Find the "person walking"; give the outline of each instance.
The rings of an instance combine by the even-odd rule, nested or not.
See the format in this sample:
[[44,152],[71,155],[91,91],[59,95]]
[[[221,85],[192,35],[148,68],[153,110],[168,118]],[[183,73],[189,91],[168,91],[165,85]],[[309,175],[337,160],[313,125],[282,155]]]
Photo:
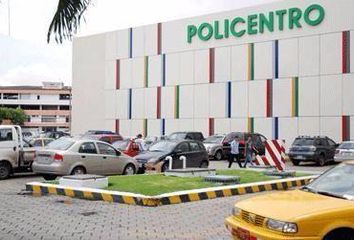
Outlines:
[[229,160],[228,158],[229,163],[228,168],[231,168],[232,164],[233,163],[235,158],[240,168],[242,168],[242,166],[240,160],[239,147],[239,143],[238,136],[235,136],[234,140],[230,143],[231,151],[230,150]]
[[139,147],[139,152],[142,152],[146,150],[145,147],[145,146],[144,142],[142,138],[142,134],[138,134],[134,140],[135,142]]
[[248,136],[248,138],[245,144],[245,152],[246,156],[244,166],[245,169],[247,165],[247,163],[250,163],[253,167],[253,153],[256,152],[258,153],[258,151],[255,147],[252,139],[251,136]]

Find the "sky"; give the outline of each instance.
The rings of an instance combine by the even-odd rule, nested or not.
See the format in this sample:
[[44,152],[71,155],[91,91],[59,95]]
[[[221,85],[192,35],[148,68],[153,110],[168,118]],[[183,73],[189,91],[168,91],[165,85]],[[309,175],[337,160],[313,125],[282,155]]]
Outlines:
[[[67,85],[71,85],[71,58],[72,46],[71,42],[67,41],[60,45],[54,41],[49,44],[46,43],[46,34],[53,15],[54,15],[58,0],[0,0],[0,86],[13,85],[41,85],[42,81],[58,81],[63,82]],[[211,13],[230,10],[267,3],[278,0],[131,0],[127,1],[121,0],[93,0],[85,16],[85,22],[82,22],[77,36],[82,36],[105,32],[114,30],[189,17]]]

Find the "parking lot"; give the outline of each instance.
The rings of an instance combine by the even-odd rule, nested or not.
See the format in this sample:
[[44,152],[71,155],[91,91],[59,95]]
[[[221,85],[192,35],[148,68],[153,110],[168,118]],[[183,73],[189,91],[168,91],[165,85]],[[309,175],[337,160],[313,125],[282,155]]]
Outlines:
[[[153,208],[101,202],[73,199],[61,196],[50,196],[36,197],[20,193],[26,182],[42,180],[42,177],[30,175],[19,175],[13,178],[0,182],[0,238],[5,240],[14,239],[113,239],[230,239],[229,234],[226,230],[223,222],[225,217],[229,215],[235,201],[253,196],[252,195],[222,198],[197,202]],[[226,168],[227,161],[212,161],[210,168]],[[327,169],[330,165],[323,168],[307,166],[312,172]],[[235,163],[232,168],[237,168]],[[300,169],[305,167],[295,167]]]

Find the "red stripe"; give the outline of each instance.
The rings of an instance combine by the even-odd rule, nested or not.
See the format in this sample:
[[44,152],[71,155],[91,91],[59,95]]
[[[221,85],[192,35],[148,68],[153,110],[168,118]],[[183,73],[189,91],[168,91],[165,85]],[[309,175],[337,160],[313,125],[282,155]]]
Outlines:
[[268,79],[266,83],[266,115],[267,117],[271,117],[270,106],[271,102],[270,104],[270,90],[271,86],[269,85],[271,85],[270,81],[272,80]]
[[214,48],[210,48],[209,51],[209,83],[214,83],[215,79],[214,80],[215,74],[215,50]]
[[271,165],[267,158],[264,156],[262,156],[262,159],[264,163],[266,166],[270,166]]
[[120,89],[120,61],[118,58],[116,61],[116,89]]
[[209,118],[209,136],[214,135],[214,118]]
[[161,118],[161,87],[157,87],[157,112],[156,110],[157,116],[156,114],[158,120],[159,119]]
[[257,158],[257,156],[254,161],[255,164],[259,166],[260,164]]
[[347,73],[347,44],[348,44],[347,41],[347,34],[346,32],[342,32],[342,73]]
[[118,133],[119,133],[120,129],[118,128],[120,127],[119,124],[119,119],[116,119],[115,124],[115,132]]
[[162,25],[163,24],[159,23],[157,25],[157,54],[160,55],[161,53],[161,35]]
[[286,151],[285,150],[282,145],[281,146],[277,140],[272,140],[273,143],[275,147],[279,153],[281,157],[281,161],[284,163],[285,163],[285,159],[283,157],[282,153]]
[[282,167],[280,162],[277,159],[273,151],[269,145],[269,144],[266,143],[265,146],[267,152],[268,150],[268,152],[276,166],[278,170],[283,170],[283,167]]

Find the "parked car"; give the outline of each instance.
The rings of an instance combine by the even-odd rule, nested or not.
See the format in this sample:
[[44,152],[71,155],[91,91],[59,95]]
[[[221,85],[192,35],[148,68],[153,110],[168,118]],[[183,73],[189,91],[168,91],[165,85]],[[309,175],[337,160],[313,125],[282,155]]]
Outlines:
[[38,150],[32,167],[34,172],[42,175],[47,180],[53,180],[58,176],[65,175],[86,174],[95,174],[106,175],[121,174],[126,175],[135,174],[138,168],[136,160],[122,153],[109,144],[101,141],[69,138],[61,138],[48,144],[46,148],[42,150]]
[[205,137],[204,139],[203,133],[199,132],[176,132],[171,134],[166,138],[173,140],[183,140],[187,139],[192,140],[204,141]]
[[210,136],[203,141],[203,143],[207,151],[210,158],[214,158],[216,160],[221,160],[225,157],[223,149],[223,141],[226,135],[219,134],[221,135],[214,135]]
[[166,140],[168,138],[165,136],[148,136],[144,138],[144,141],[145,149],[147,149],[152,145],[157,142],[162,140]]
[[119,150],[125,154],[131,157],[134,157],[139,154],[140,150],[138,144],[135,143],[134,138],[132,139],[125,139],[117,141],[112,144],[112,146]]
[[67,133],[62,131],[52,131],[50,132],[45,132],[41,134],[40,133],[40,137],[47,138],[58,139],[65,136],[66,137],[71,135]]
[[55,140],[51,138],[34,138],[28,143],[33,147],[38,147],[36,148],[41,147],[39,148],[44,147],[50,143],[51,142]]
[[123,140],[123,137],[121,135],[117,134],[96,134],[92,135],[83,135],[82,138],[85,139],[92,139],[105,142],[111,144],[119,140]]
[[307,136],[300,136],[295,139],[292,145],[289,149],[288,155],[293,164],[297,166],[302,162],[316,162],[320,166],[324,166],[328,162],[333,160],[336,148],[338,145],[331,139],[325,136],[317,136],[313,137]]
[[225,218],[225,224],[235,239],[260,239],[269,240],[273,239],[300,240],[310,239],[317,240],[354,240],[354,161],[348,161],[337,166],[326,172],[306,186],[302,187],[301,189],[261,195],[236,203],[232,211],[232,216]]
[[341,162],[354,159],[354,141],[346,141],[339,145],[340,146],[336,149],[334,158],[335,162]]
[[98,135],[105,134],[116,134],[115,132],[104,130],[89,130],[84,134],[87,135],[95,135],[100,134]]
[[228,156],[230,153],[231,148],[230,147],[230,143],[237,135],[239,139],[239,148],[241,156],[243,159],[245,156],[245,143],[250,135],[255,145],[255,147],[258,151],[259,155],[264,155],[265,153],[265,146],[264,144],[267,139],[266,137],[261,134],[257,133],[241,132],[232,132],[228,134],[227,134],[224,139],[222,143],[223,143],[223,152],[224,156]]
[[163,172],[167,170],[170,164],[166,160],[167,155],[173,157],[173,163],[172,165],[173,169],[178,169],[183,167],[183,163],[180,159],[181,155],[186,157],[186,167],[191,168],[208,167],[209,163],[208,155],[204,146],[200,141],[192,140],[166,140],[158,142],[149,148],[149,150],[140,154],[135,157],[139,164],[141,171],[148,170],[154,170]]

